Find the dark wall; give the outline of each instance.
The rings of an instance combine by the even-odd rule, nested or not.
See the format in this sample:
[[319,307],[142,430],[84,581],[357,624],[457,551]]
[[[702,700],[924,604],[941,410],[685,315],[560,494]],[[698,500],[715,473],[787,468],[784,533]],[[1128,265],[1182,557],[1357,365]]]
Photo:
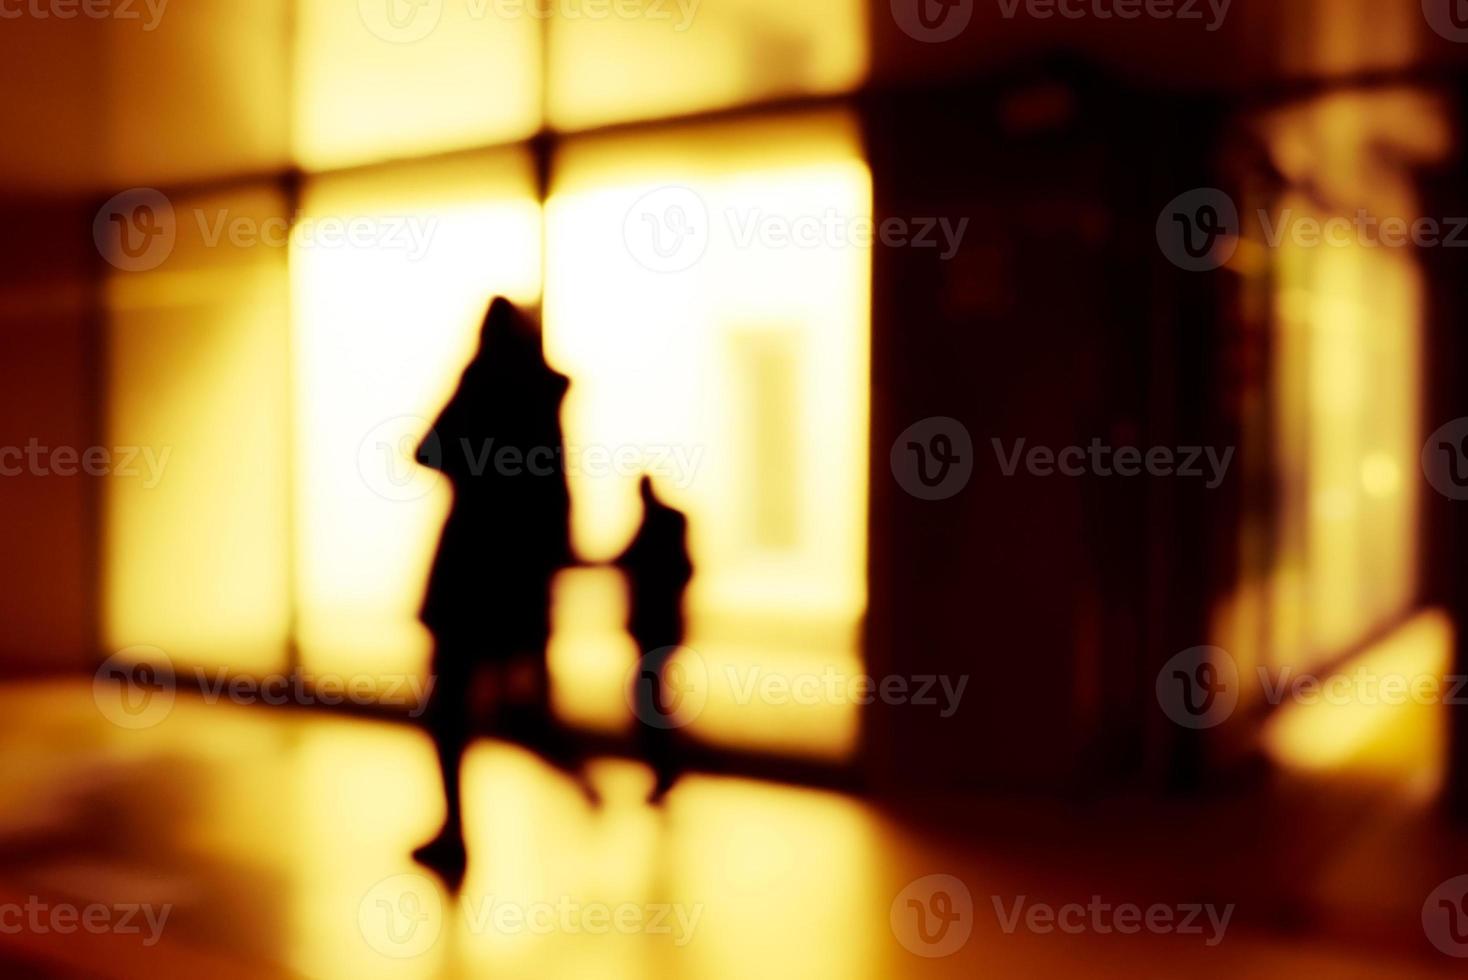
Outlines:
[[[917,90],[875,98],[866,110],[878,216],[969,218],[960,254],[945,262],[933,249],[874,248],[870,663],[874,673],[970,675],[960,710],[948,719],[913,705],[874,705],[866,731],[866,756],[876,784],[893,789],[932,786],[1043,791],[1115,783],[1195,766],[1201,751],[1160,718],[1153,687],[1157,671],[1173,652],[1208,642],[1207,607],[1216,577],[1226,574],[1227,496],[1203,491],[1201,481],[1004,473],[993,440],[1046,447],[1227,445],[1226,421],[1218,409],[1219,290],[1229,273],[1188,274],[1166,263],[1155,240],[1155,219],[1169,199],[1209,179],[1202,163],[1220,124],[1211,104],[1152,101],[1076,68],[1058,67],[983,86]],[[973,442],[973,476],[965,488],[947,500],[922,500],[903,489],[891,468],[888,451],[910,425],[937,415],[960,420]]]
[[[86,202],[60,201],[0,204],[5,233],[0,245],[0,447],[25,450],[32,441],[48,450],[69,446],[79,452],[98,443],[97,381],[100,355],[94,340],[94,297],[90,279],[97,254],[90,250],[90,221]],[[68,670],[88,666],[95,650],[97,521],[99,490],[93,477],[45,475],[51,465],[35,466],[11,453],[1,460],[8,475],[0,475],[0,505],[4,538],[0,562],[0,675]]]
[[[1459,250],[1439,248],[1418,251],[1427,285],[1425,362],[1422,366],[1427,383],[1422,432],[1432,432],[1451,420],[1468,417],[1468,281]],[[1468,674],[1468,632],[1460,625],[1468,621],[1468,524],[1467,503],[1431,493],[1425,495],[1421,542],[1427,569],[1426,600],[1449,610],[1455,624],[1452,675]],[[1468,213],[1468,159],[1461,142],[1446,166],[1421,175],[1422,213],[1430,215],[1460,215]],[[1468,705],[1449,705],[1449,768],[1444,797],[1448,810],[1461,821],[1468,821]],[[1460,82],[1449,95],[1459,135],[1468,131],[1468,84]]]

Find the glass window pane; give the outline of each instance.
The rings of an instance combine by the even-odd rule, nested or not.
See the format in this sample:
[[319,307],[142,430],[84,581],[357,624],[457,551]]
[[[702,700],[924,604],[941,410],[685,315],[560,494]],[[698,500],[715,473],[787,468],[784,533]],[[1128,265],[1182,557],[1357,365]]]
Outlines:
[[[1255,415],[1258,500],[1251,508],[1264,522],[1244,537],[1244,568],[1263,572],[1242,582],[1225,618],[1228,650],[1276,673],[1324,671],[1326,689],[1348,678],[1440,676],[1450,668],[1453,626],[1438,610],[1422,610],[1422,520],[1430,491],[1422,476],[1434,440],[1428,434],[1445,420],[1422,415],[1429,285],[1418,248],[1403,247],[1424,216],[1417,178],[1445,160],[1452,147],[1451,113],[1440,96],[1425,90],[1383,88],[1330,94],[1267,112],[1256,120],[1273,167],[1266,188],[1282,177],[1284,186],[1259,200],[1235,259],[1270,330],[1268,387]],[[1262,744],[1284,768],[1402,781],[1429,790],[1441,777],[1446,746],[1441,716],[1421,705],[1391,705],[1371,698],[1284,704],[1269,717]]]
[[[112,650],[140,644],[161,647],[178,666],[228,667],[232,672],[257,673],[285,668],[288,621],[288,303],[285,240],[266,245],[269,227],[284,230],[284,200],[272,187],[146,204],[125,198],[113,208],[133,225],[122,229],[134,247],[107,255],[124,266],[107,281],[108,410],[106,447],[113,453],[104,489],[104,637]],[[149,206],[152,218],[138,217],[137,206]]]
[[549,0],[558,14],[551,20],[549,102],[551,121],[557,128],[574,129],[623,120],[674,115],[747,103],[771,97],[848,91],[860,83],[867,70],[866,6],[856,0],[813,0],[804,4],[778,0],[637,0],[608,4],[605,16],[594,16],[576,0]]
[[[539,287],[539,215],[528,156],[516,150],[340,174],[308,182],[301,227],[316,230],[293,241],[292,274],[295,310],[298,635],[303,665],[312,672],[414,674],[424,671],[431,640],[416,618],[430,561],[449,504],[449,489],[431,472],[411,464],[411,452],[450,393],[473,349],[483,314],[493,294],[534,303]],[[359,230],[341,240],[325,236],[333,221]]]
[[[865,608],[870,255],[857,228],[871,216],[871,182],[852,117],[832,112],[746,123],[682,128],[659,135],[575,140],[561,153],[548,212],[547,354],[573,381],[564,411],[576,546],[591,560],[612,557],[628,540],[640,515],[635,482],[646,469],[669,501],[689,514],[691,554],[698,571],[689,592],[689,645],[699,651],[710,677],[709,701],[691,730],[721,741],[801,753],[840,755],[854,747],[856,706],[736,703],[732,686],[773,674],[839,672],[849,676],[859,668],[856,635]],[[553,657],[558,702],[565,713],[587,724],[619,725],[628,715],[622,692],[632,652],[620,629],[620,585],[609,572],[583,571],[563,581]],[[803,237],[781,242],[777,225]]]
[[539,21],[527,16],[499,17],[492,4],[415,0],[299,0],[298,9],[295,79],[294,143],[300,162],[308,169],[320,169],[505,142],[530,135],[539,125],[540,86]]
[[1450,139],[1440,102],[1426,94],[1399,90],[1329,96],[1267,115],[1261,127],[1277,167],[1291,185],[1271,204],[1269,218],[1285,232],[1271,245],[1261,221],[1253,242],[1268,259],[1275,348],[1273,387],[1275,464],[1281,471],[1275,558],[1271,579],[1270,642],[1276,662],[1313,666],[1330,661],[1408,612],[1417,595],[1417,531],[1421,486],[1411,475],[1419,471],[1423,432],[1419,403],[1425,297],[1421,271],[1411,249],[1381,247],[1372,226],[1320,248],[1292,233],[1309,223],[1328,228],[1353,227],[1357,216],[1411,223],[1420,216],[1411,167],[1398,161],[1430,161],[1446,154]]
[[104,80],[100,87],[107,156],[106,180],[114,187],[261,173],[289,163],[290,0],[256,0],[245,5],[231,0],[191,0],[187,3],[135,3],[138,18],[91,21],[105,32]]

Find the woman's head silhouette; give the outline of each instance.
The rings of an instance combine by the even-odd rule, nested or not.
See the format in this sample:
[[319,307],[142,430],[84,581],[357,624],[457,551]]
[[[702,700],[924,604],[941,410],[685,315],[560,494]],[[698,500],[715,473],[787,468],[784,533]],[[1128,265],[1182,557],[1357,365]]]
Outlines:
[[490,304],[481,328],[479,348],[474,359],[480,367],[489,367],[497,377],[507,371],[516,376],[529,376],[552,373],[544,357],[540,332],[530,316],[503,297],[495,297]]

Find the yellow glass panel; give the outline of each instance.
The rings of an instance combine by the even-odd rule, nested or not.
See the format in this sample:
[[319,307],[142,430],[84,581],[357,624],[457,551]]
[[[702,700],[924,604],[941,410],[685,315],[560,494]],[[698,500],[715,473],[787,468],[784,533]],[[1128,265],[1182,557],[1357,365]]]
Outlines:
[[1375,779],[1399,780],[1409,786],[1415,799],[1431,799],[1446,771],[1448,711],[1441,702],[1453,694],[1457,682],[1450,679],[1453,626],[1449,617],[1440,610],[1428,610],[1412,618],[1336,673],[1320,678],[1305,701],[1286,701],[1265,727],[1264,743],[1271,756],[1282,765],[1310,772],[1343,773]]
[[[1416,249],[1386,233],[1391,221],[1406,229],[1422,215],[1414,173],[1449,153],[1451,120],[1441,101],[1425,91],[1404,88],[1334,94],[1273,111],[1258,118],[1259,134],[1286,188],[1246,224],[1250,231],[1235,268],[1253,278],[1260,319],[1272,322],[1270,376],[1256,415],[1270,431],[1256,434],[1255,467],[1271,488],[1245,538],[1246,567],[1265,567],[1257,578],[1243,583],[1222,608],[1226,643],[1248,677],[1259,673],[1253,696],[1262,703],[1269,685],[1307,684],[1298,699],[1285,693],[1266,727],[1265,746],[1282,764],[1304,770],[1410,781],[1412,792],[1430,793],[1442,773],[1444,716],[1439,706],[1383,703],[1388,678],[1410,683],[1438,676],[1445,669],[1454,625],[1437,610],[1421,610],[1419,526],[1425,488],[1421,476],[1425,284]],[[1319,683],[1339,695],[1319,704]]]
[[284,201],[272,188],[172,201],[171,216],[159,209],[157,221],[175,232],[172,250],[142,257],[154,268],[113,273],[106,286],[108,351],[106,442],[118,469],[104,482],[104,635],[111,649],[146,644],[163,648],[178,665],[195,664],[245,673],[284,669],[288,622],[288,314],[286,249],[249,236],[272,220],[283,227]]
[[[1409,161],[1436,159],[1446,152],[1449,137],[1438,101],[1416,92],[1390,91],[1332,96],[1267,117],[1262,128],[1277,165],[1296,187],[1278,199],[1269,218],[1276,241],[1268,244],[1273,279],[1275,464],[1282,473],[1278,541],[1270,581],[1269,645],[1274,663],[1305,667],[1339,656],[1409,611],[1416,595],[1418,578],[1419,457],[1423,436],[1420,415],[1423,283],[1412,249],[1382,245],[1378,229],[1384,221],[1414,222],[1420,215]],[[1328,242],[1297,233],[1313,224],[1336,229]],[[1392,146],[1395,157],[1382,156],[1380,146]],[[1377,223],[1362,229],[1363,214]]]
[[553,125],[566,130],[624,120],[665,116],[738,105],[772,97],[840,92],[855,88],[866,75],[869,57],[866,28],[867,6],[857,0],[813,0],[804,4],[778,0],[619,0],[600,5],[588,0],[549,0],[557,14],[551,21],[548,109]]
[[446,485],[410,461],[413,445],[425,433],[472,353],[489,299],[498,293],[518,302],[535,302],[539,286],[540,222],[528,157],[508,151],[344,174],[309,181],[303,201],[303,227],[358,229],[341,240],[298,235],[292,250],[296,372],[298,634],[304,668],[315,673],[398,675],[422,672],[429,647],[429,636],[417,621],[417,609],[449,498]]
[[540,26],[534,17],[500,17],[490,0],[299,0],[295,54],[294,146],[299,160],[307,169],[321,169],[511,141],[530,135],[540,123]]
[[[1320,77],[1407,69],[1420,57],[1429,31],[1424,29],[1423,5],[1381,3],[1376,0],[1304,0],[1258,8],[1262,28],[1265,15],[1274,22],[1267,29],[1277,62],[1287,73]],[[1447,10],[1447,5],[1429,5],[1428,19],[1436,16],[1435,9]]]
[[190,0],[186,3],[141,0],[125,7],[132,13],[90,22],[79,19],[72,24],[90,24],[103,33],[106,53],[96,95],[103,105],[97,116],[106,140],[105,186],[119,187],[265,172],[289,163],[290,75],[290,0]]
[[[1287,499],[1286,553],[1277,571],[1282,601],[1276,622],[1278,647],[1313,657],[1336,655],[1403,609],[1415,592],[1416,576],[1417,461],[1421,442],[1418,422],[1420,277],[1408,256],[1356,246],[1308,249],[1287,247],[1281,262],[1282,280],[1293,287],[1279,295],[1282,390],[1293,396],[1280,401],[1281,430],[1291,435],[1282,446],[1283,466],[1300,474],[1299,492]],[[1308,213],[1306,201],[1291,199],[1299,214]]]
[[[771,676],[850,675],[860,670],[856,631],[865,608],[870,254],[852,228],[871,217],[871,181],[853,119],[842,111],[639,136],[573,141],[561,154],[548,207],[547,355],[573,382],[564,410],[576,546],[587,559],[609,559],[629,540],[640,514],[635,481],[646,470],[666,500],[690,514],[690,548],[697,571],[689,592],[689,644],[702,660],[689,666],[708,677],[708,701],[691,729],[710,739],[779,751],[840,756],[854,747],[858,707],[822,696],[759,693]],[[552,660],[561,710],[581,723],[618,728],[629,714],[621,693],[633,648],[617,631],[625,601],[617,585],[587,573],[562,585]],[[779,229],[788,227],[816,235],[781,243]]]

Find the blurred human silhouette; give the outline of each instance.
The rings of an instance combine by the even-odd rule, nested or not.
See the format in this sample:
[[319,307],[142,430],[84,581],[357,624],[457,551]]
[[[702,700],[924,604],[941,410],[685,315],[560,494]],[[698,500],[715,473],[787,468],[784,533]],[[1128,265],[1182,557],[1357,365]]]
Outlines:
[[498,711],[505,712],[518,672],[530,675],[532,705],[544,731],[550,731],[545,653],[550,631],[550,587],[556,571],[574,561],[569,538],[569,503],[559,411],[570,381],[546,364],[535,325],[505,299],[495,298],[482,326],[479,349],[416,455],[420,464],[440,470],[452,485],[453,503],[440,538],[420,616],[435,638],[434,669],[437,679],[426,717],[436,747],[446,803],[445,824],[437,836],[414,852],[418,860],[451,878],[462,874],[467,859],[462,827],[460,763],[472,730],[475,680],[487,679]]
[[683,597],[693,572],[686,541],[686,515],[657,498],[651,479],[643,475],[639,487],[644,509],[642,523],[630,544],[614,563],[626,575],[629,595],[628,630],[640,649],[640,659],[633,690],[636,732],[640,750],[657,777],[649,800],[660,802],[679,777],[682,767],[676,732],[676,694],[670,699],[664,671],[670,658],[684,638]]

